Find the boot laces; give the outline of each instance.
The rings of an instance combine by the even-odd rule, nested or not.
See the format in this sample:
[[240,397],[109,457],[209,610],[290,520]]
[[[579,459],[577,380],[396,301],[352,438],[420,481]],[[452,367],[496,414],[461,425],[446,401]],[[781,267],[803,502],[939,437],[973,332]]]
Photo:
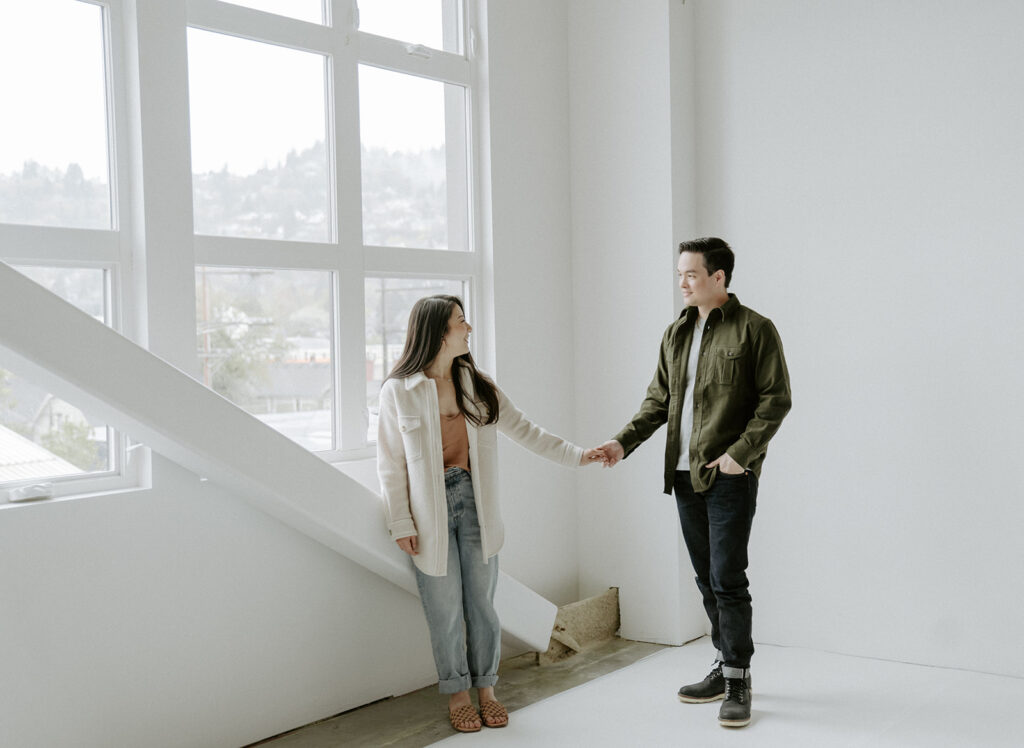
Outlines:
[[747,695],[748,691],[746,682],[744,678],[734,679],[728,677],[725,681],[725,700],[730,701],[734,701],[741,704],[745,704],[747,700]]

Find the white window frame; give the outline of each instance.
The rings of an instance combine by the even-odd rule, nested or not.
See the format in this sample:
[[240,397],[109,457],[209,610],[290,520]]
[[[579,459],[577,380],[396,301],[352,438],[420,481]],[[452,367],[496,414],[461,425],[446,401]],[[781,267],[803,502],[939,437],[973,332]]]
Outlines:
[[[445,0],[448,18],[458,20],[446,28],[446,34],[461,33],[460,54],[431,49],[357,30],[358,9],[355,0],[325,0],[327,24],[315,24],[216,0],[187,0],[187,26],[323,55],[327,62],[326,86],[329,193],[334,207],[328,242],[289,241],[196,234],[194,238],[195,265],[328,271],[334,280],[334,309],[332,355],[335,371],[335,449],[316,453],[331,462],[375,456],[375,445],[367,437],[365,358],[364,282],[367,277],[443,278],[464,282],[472,316],[478,312],[476,300],[482,271],[478,155],[479,133],[474,98],[480,84],[480,67],[472,41],[480,0]],[[454,160],[464,160],[466,176],[465,200],[449,201],[449,242],[460,249],[423,249],[364,245],[362,233],[362,199],[358,74],[360,64],[462,86],[465,90],[464,122],[458,124],[466,136],[458,148],[447,147],[450,174]],[[445,122],[453,122],[450,108]],[[457,235],[463,225],[465,236]]]
[[[79,0],[100,7],[102,14],[107,126],[108,178],[110,193],[111,229],[88,229],[0,223],[0,246],[3,250],[2,260],[11,265],[54,267],[94,268],[104,269],[110,327],[131,338],[138,338],[132,315],[125,314],[126,307],[132,306],[132,280],[131,213],[129,171],[124,154],[128,153],[127,132],[126,80],[123,50],[119,41],[124,37],[122,0]],[[138,488],[149,483],[149,450],[133,443],[123,432],[113,429],[113,470],[92,473],[0,482],[0,506],[6,505],[13,489],[40,484],[48,484],[52,487],[44,499],[57,499]]]
[[[480,303],[487,293],[491,264],[486,219],[485,110],[479,97],[484,85],[483,57],[477,43],[485,0],[443,0],[459,19],[444,31],[461,35],[458,54],[359,31],[357,0],[325,0],[325,24],[310,23],[217,0],[161,0],[160,6],[137,5],[130,0],[80,0],[103,8],[112,228],[105,230],[0,224],[0,257],[11,264],[104,268],[110,288],[110,324],[115,330],[156,351],[183,370],[198,365],[195,348],[194,298],[188,299],[187,275],[202,265],[327,271],[333,279],[332,357],[335,367],[334,409],[336,449],[316,454],[332,462],[375,457],[376,447],[368,437],[365,368],[365,278],[370,277],[444,278],[465,283],[467,311],[474,323],[473,351],[485,364],[493,359],[493,348],[488,340],[490,305]],[[187,162],[188,122],[179,128],[175,117],[187,99],[187,51],[183,44],[190,26],[325,55],[327,62],[327,143],[333,216],[326,243],[195,235],[190,212],[192,180]],[[446,138],[448,158],[465,159],[465,200],[449,200],[449,242],[458,249],[424,249],[370,246],[363,244],[360,124],[358,106],[358,66],[367,65],[464,87],[464,141],[454,149],[455,138]],[[54,499],[149,487],[152,481],[150,449],[116,435],[118,475],[53,477]],[[153,108],[154,97],[169,102],[165,111]],[[4,491],[16,483],[0,484],[0,506]]]

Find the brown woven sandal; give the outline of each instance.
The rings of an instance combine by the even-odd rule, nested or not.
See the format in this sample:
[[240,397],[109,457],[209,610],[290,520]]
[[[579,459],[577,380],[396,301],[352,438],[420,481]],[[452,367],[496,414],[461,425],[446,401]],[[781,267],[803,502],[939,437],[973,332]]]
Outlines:
[[471,704],[465,704],[453,710],[449,710],[449,720],[452,727],[459,732],[477,732],[481,730],[481,725],[471,726],[466,725],[474,721],[480,721],[479,715]]
[[499,728],[507,726],[508,722],[508,713],[504,706],[495,700],[490,700],[481,703],[480,710],[480,715],[484,725],[490,728]]

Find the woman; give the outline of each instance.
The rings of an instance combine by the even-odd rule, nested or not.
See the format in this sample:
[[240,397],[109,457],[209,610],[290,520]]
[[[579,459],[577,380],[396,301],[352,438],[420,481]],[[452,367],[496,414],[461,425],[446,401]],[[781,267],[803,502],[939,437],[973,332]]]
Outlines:
[[[411,556],[428,624],[441,693],[449,695],[449,721],[460,732],[478,732],[482,726],[503,727],[508,723],[507,710],[495,699],[501,628],[492,603],[498,577],[497,554],[503,544],[504,532],[497,501],[496,438],[498,429],[537,454],[570,467],[603,460],[600,450],[585,450],[545,431],[528,420],[489,378],[477,370],[469,350],[470,327],[459,297],[439,295],[418,300],[411,311],[404,352],[381,389],[378,440],[378,469],[383,491],[388,530],[401,549]],[[469,688],[478,689],[479,713],[472,705]]]

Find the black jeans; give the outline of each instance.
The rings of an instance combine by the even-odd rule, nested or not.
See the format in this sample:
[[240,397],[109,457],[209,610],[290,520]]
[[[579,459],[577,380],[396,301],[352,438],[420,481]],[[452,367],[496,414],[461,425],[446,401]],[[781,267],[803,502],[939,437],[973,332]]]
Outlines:
[[752,612],[746,569],[748,564],[747,546],[756,506],[758,478],[750,472],[735,476],[719,473],[712,487],[704,492],[694,492],[688,471],[676,471],[674,488],[683,535],[696,575],[696,583],[703,597],[704,607],[711,622],[713,645],[722,652],[725,666],[748,669],[754,649],[751,632]]

